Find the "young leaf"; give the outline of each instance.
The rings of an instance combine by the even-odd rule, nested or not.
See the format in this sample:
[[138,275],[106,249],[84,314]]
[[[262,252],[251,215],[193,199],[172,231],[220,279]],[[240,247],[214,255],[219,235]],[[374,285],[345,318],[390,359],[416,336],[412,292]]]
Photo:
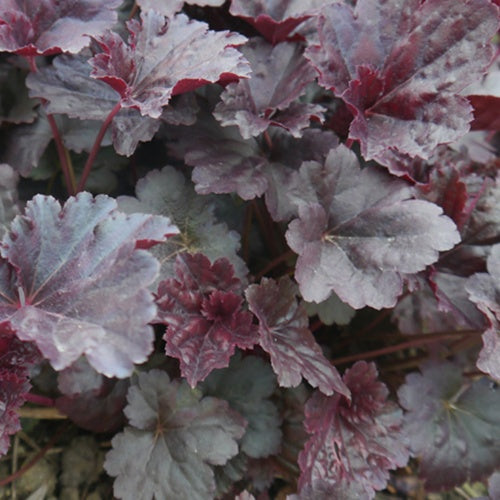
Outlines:
[[179,359],[182,374],[193,388],[215,368],[223,368],[227,366],[236,346],[244,349],[251,348],[257,341],[257,332],[250,313],[241,309],[243,301],[240,295],[241,281],[235,277],[233,268],[227,259],[223,258],[217,260],[212,264],[207,257],[199,253],[194,255],[183,253],[177,257],[175,265],[176,278],[168,279],[160,283],[157,296],[158,313],[156,321],[168,325],[164,338],[166,342],[165,354]]
[[155,170],[150,172],[143,178],[139,180],[136,186],[136,198],[128,196],[120,196],[117,200],[119,209],[126,213],[151,213],[166,216],[179,228],[179,234],[163,243],[155,246],[150,252],[160,261],[161,266],[159,276],[154,286],[155,292],[159,281],[174,277],[174,268],[175,256],[185,252],[192,253],[201,252],[212,261],[221,257],[226,257],[232,264],[238,277],[244,278],[248,272],[245,263],[237,254],[240,245],[238,232],[227,229],[226,224],[217,222],[214,213],[215,207],[207,198],[196,194],[191,183],[187,181],[183,174],[172,167],[166,166],[161,171]]
[[394,306],[402,290],[404,273],[416,273],[437,260],[439,251],[449,249],[461,239],[453,222],[442,214],[441,208],[429,202],[411,199],[412,191],[408,184],[373,167],[361,170],[353,152],[342,145],[331,150],[323,165],[317,162],[304,162],[299,172],[301,191],[295,199],[299,209],[299,218],[290,222],[286,236],[289,246],[299,254],[295,274],[304,300],[320,302],[328,298],[332,290],[345,302],[356,309],[368,305],[377,309]]
[[405,384],[400,387],[398,394],[400,403],[406,411],[404,429],[410,440],[410,447],[412,454],[420,459],[420,475],[426,482],[426,487],[430,490],[449,488],[467,481],[474,481],[482,478],[497,467],[500,459],[500,428],[498,420],[498,414],[500,410],[500,393],[496,385],[484,377],[476,381],[463,378],[460,368],[450,362],[429,363],[421,369],[421,374],[412,373],[407,376]]
[[25,396],[31,387],[29,383],[29,369],[39,358],[38,352],[33,344],[20,341],[10,329],[6,323],[1,323],[0,328],[0,456],[8,452],[9,444],[9,436],[21,429],[17,409],[25,402]]
[[94,56],[90,61],[93,68],[92,77],[105,82],[120,94],[122,107],[139,109],[142,115],[159,118],[163,107],[168,104],[172,96],[195,89],[209,82],[226,81],[248,76],[249,70],[248,64],[234,47],[242,44],[247,40],[243,36],[226,31],[220,32],[209,31],[207,24],[188,19],[183,13],[169,19],[153,11],[141,12],[141,22],[132,19],[127,24],[130,33],[128,46],[118,34],[110,31],[96,39],[103,52]]
[[290,33],[301,23],[315,14],[322,6],[332,2],[335,0],[254,0],[251,2],[243,0],[231,0],[230,13],[235,16],[241,17],[251,24],[269,41],[274,44],[285,40]]
[[282,278],[278,283],[271,279],[263,278],[260,285],[250,285],[245,292],[249,307],[259,320],[259,342],[261,346],[271,357],[271,363],[278,378],[279,385],[283,387],[295,387],[299,385],[303,376],[313,387],[317,387],[324,393],[330,395],[336,391],[348,397],[349,391],[341,380],[336,368],[327,361],[308,327],[308,318],[307,313],[303,305],[297,303],[295,286],[289,278]]
[[6,51],[25,56],[51,55],[63,52],[77,53],[91,42],[89,37],[99,35],[112,26],[117,20],[116,8],[120,6],[123,0],[80,0],[76,2],[49,0],[40,1],[36,0],[3,0],[0,9],[0,51]]
[[386,166],[396,175],[404,175],[408,158],[420,157],[428,160],[437,145],[454,141],[466,133],[472,118],[471,107],[466,98],[458,94],[468,85],[478,79],[492,58],[492,50],[488,43],[498,29],[498,9],[488,0],[474,0],[463,2],[452,0],[404,0],[359,0],[354,11],[347,3],[338,2],[324,8],[319,17],[319,43],[309,46],[306,55],[319,72],[319,84],[333,90],[336,96],[344,100],[354,115],[350,128],[349,137],[360,142],[363,157],[368,160],[372,159]]
[[248,356],[242,359],[239,353],[232,358],[228,368],[212,371],[202,384],[201,389],[204,394],[226,400],[232,408],[239,412],[247,421],[246,431],[240,443],[241,450],[250,457],[257,458],[265,457],[278,452],[281,444],[280,418],[275,404],[269,399],[276,387],[276,381],[272,368],[261,359],[254,356]]
[[113,438],[111,451],[107,454],[104,466],[109,475],[116,477],[113,494],[119,498],[139,500],[147,500],[155,498],[173,498],[181,500],[205,500],[213,497],[215,490],[214,474],[211,465],[223,465],[238,452],[237,440],[245,433],[245,420],[224,401],[210,397],[202,398],[200,392],[191,390],[185,383],[178,380],[170,381],[167,374],[159,370],[153,370],[148,373],[139,374],[137,383],[130,388],[127,396],[128,402],[125,412],[130,424],[124,431]]
[[124,377],[130,374],[134,363],[144,362],[152,349],[153,333],[148,323],[154,318],[156,310],[153,297],[146,289],[158,273],[158,263],[150,254],[135,247],[146,248],[178,231],[165,217],[138,214],[127,216],[116,211],[116,202],[107,196],[101,195],[94,198],[88,193],[81,193],[76,197],[70,198],[62,208],[54,198],[38,195],[27,203],[25,214],[15,219],[8,234],[3,239],[1,253],[5,259],[0,262],[1,284],[0,321],[9,321],[20,340],[33,341],[57,371],[70,365],[83,354],[97,371],[108,376]]
[[305,86],[315,79],[314,71],[302,54],[301,45],[284,42],[273,46],[258,38],[253,38],[240,50],[250,62],[253,73],[251,78],[229,84],[221,94],[221,102],[215,107],[214,116],[224,126],[237,125],[244,140],[256,136],[265,131],[270,125],[279,126],[290,132],[296,138],[301,137],[311,118],[323,121],[322,106],[295,101],[305,92]]
[[303,492],[309,490],[322,492],[321,499],[327,491],[332,499],[351,498],[368,499],[373,498],[375,491],[385,488],[389,477],[388,470],[406,465],[409,455],[405,437],[402,429],[403,419],[401,410],[394,403],[387,400],[388,391],[385,385],[377,379],[377,371],[374,364],[362,361],[357,363],[344,374],[343,379],[351,394],[351,401],[340,395],[326,396],[316,390],[306,404],[304,426],[311,435],[299,457],[299,463],[301,470],[298,486],[301,498],[305,499]]

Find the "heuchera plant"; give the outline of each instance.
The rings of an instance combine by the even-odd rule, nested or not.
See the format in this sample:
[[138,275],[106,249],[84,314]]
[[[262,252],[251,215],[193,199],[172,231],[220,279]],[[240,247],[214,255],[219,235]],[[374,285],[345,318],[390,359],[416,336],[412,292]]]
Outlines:
[[25,405],[51,405],[86,432],[103,433],[111,443],[103,467],[114,482],[114,497],[128,499],[323,499],[370,499],[383,489],[400,497],[412,493],[404,477],[417,475],[424,490],[437,491],[480,480],[489,485],[491,499],[498,498],[500,457],[500,159],[499,9],[493,0],[236,0],[38,1],[3,0],[0,13],[0,455],[9,454],[10,436],[19,431]]

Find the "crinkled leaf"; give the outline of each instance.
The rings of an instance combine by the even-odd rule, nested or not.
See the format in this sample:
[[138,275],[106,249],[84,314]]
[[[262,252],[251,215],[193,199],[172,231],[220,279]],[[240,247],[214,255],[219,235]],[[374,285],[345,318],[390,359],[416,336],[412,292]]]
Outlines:
[[39,358],[37,349],[30,343],[20,341],[9,328],[7,324],[3,323],[0,326],[0,456],[6,453],[9,447],[9,436],[21,429],[17,409],[25,402],[25,396],[31,387],[28,381],[29,377],[29,369]]
[[286,236],[289,246],[299,254],[295,274],[304,300],[319,302],[325,300],[333,290],[345,302],[356,309],[368,305],[377,309],[394,306],[398,295],[402,293],[402,274],[418,272],[437,260],[439,251],[450,249],[460,238],[453,222],[442,214],[442,209],[436,205],[422,200],[411,199],[412,191],[407,183],[373,167],[361,170],[354,154],[342,145],[330,152],[324,163],[304,162],[299,173],[303,190],[302,199],[298,198],[299,218],[290,222]]
[[161,0],[137,0],[137,5],[139,5],[142,10],[154,10],[167,17],[171,17],[178,12],[181,11],[185,3],[191,5],[216,7],[221,6],[225,0],[167,0],[169,1]]
[[413,455],[420,458],[420,474],[429,490],[445,489],[461,484],[465,481],[474,481],[483,477],[497,467],[500,459],[500,433],[498,417],[500,409],[500,392],[496,385],[486,378],[473,381],[462,376],[460,367],[448,362],[426,364],[420,372],[407,375],[405,384],[400,387],[398,394],[400,403],[406,411],[404,429],[410,440],[410,448]]
[[238,233],[227,228],[226,224],[217,222],[214,213],[215,206],[208,199],[196,194],[191,183],[186,180],[183,174],[172,167],[166,166],[161,171],[155,170],[148,173],[144,178],[139,180],[136,186],[136,198],[128,196],[120,196],[117,201],[119,209],[127,213],[151,213],[167,216],[179,229],[180,233],[167,241],[154,247],[151,252],[161,263],[160,274],[155,284],[156,289],[159,281],[174,277],[174,268],[175,256],[183,252],[195,253],[200,252],[212,260],[222,257],[226,257],[234,267],[237,275],[242,278],[246,275],[248,271],[244,262],[237,254],[240,245]]
[[268,40],[274,44],[285,40],[290,33],[301,23],[315,14],[319,8],[333,1],[334,0],[254,0],[250,2],[245,0],[231,0],[230,13],[235,16],[241,17],[254,26]]
[[315,72],[303,55],[299,44],[284,42],[273,46],[261,39],[253,38],[240,50],[249,61],[253,72],[250,79],[243,79],[236,83],[229,84],[221,95],[221,102],[215,107],[214,116],[224,126],[237,125],[243,138],[248,139],[263,132],[271,125],[279,126],[290,132],[295,137],[300,137],[312,117],[322,122],[323,107],[317,105],[295,101],[305,92],[305,86],[315,79]]
[[463,2],[452,0],[389,0],[359,0],[354,11],[347,3],[338,2],[324,8],[319,17],[319,43],[310,46],[306,54],[318,71],[320,84],[333,90],[336,96],[344,100],[355,115],[350,127],[349,137],[360,142],[363,156],[387,166],[397,175],[406,174],[407,159],[415,157],[429,158],[438,144],[452,142],[467,132],[472,118],[471,107],[466,98],[457,94],[481,75],[492,57],[492,50],[488,43],[498,29],[498,9],[487,0],[474,0]]
[[336,391],[348,396],[349,392],[339,375],[335,367],[326,359],[308,327],[308,318],[307,313],[303,305],[297,302],[295,286],[289,278],[282,278],[278,283],[271,279],[263,278],[260,285],[250,285],[246,290],[246,296],[250,310],[259,318],[259,342],[262,347],[270,356],[273,368],[278,378],[279,385],[283,387],[295,387],[299,385],[303,377],[314,387],[318,387],[322,392],[329,395]]
[[[100,126],[120,99],[119,93],[105,83],[90,77],[91,68],[85,56],[72,56],[62,55],[55,58],[51,65],[40,69],[37,73],[29,75],[26,82],[30,90],[30,96],[44,99],[46,111],[55,114],[64,114],[80,120],[96,120],[97,127],[92,142],[96,136]],[[139,142],[149,141],[157,131],[160,125],[159,120],[142,116],[137,109],[121,109],[111,122],[110,133],[115,150],[121,155],[130,156],[135,150]]]
[[234,269],[226,258],[219,258],[212,264],[207,257],[199,253],[193,255],[184,253],[176,257],[175,269],[176,277],[161,282],[158,289],[157,299],[158,311],[156,321],[168,325],[164,338],[166,342],[165,354],[180,359],[181,373],[193,388],[198,382],[204,380],[213,369],[226,367],[236,347],[251,348],[257,341],[257,332],[250,313],[242,309],[243,300],[240,295],[241,283],[234,275]]
[[267,130],[272,142],[272,151],[261,137],[244,140],[236,127],[222,127],[212,116],[202,115],[193,127],[182,127],[169,131],[169,139],[176,138],[176,143],[170,143],[170,150],[175,156],[182,157],[187,164],[194,167],[192,177],[197,192],[201,194],[215,193],[219,194],[236,192],[242,199],[249,200],[266,193],[266,202],[273,217],[279,220],[287,218],[295,211],[287,199],[288,182],[294,169],[299,167],[303,160],[322,159],[332,146],[337,144],[338,140],[334,134],[328,131],[306,130],[302,138],[296,139],[280,129],[274,128]]
[[90,61],[93,68],[91,75],[95,78],[104,81],[120,94],[122,107],[139,109],[142,115],[160,118],[162,107],[168,104],[173,95],[195,89],[207,83],[246,77],[249,72],[248,64],[234,47],[242,44],[247,40],[243,36],[226,31],[218,32],[210,31],[207,24],[188,19],[183,13],[169,19],[153,11],[141,12],[141,22],[133,19],[127,23],[130,34],[128,45],[113,31],[96,38],[103,52],[94,56]]
[[116,22],[117,18],[116,8],[120,6],[123,0],[80,0],[76,2],[49,0],[40,1],[36,0],[3,0],[0,9],[0,51],[13,52],[24,56],[51,55],[63,52],[77,53],[91,42],[88,36],[96,36],[102,33]]
[[158,370],[148,372],[139,374],[137,384],[130,388],[127,396],[128,402],[125,412],[130,424],[124,431],[113,438],[111,451],[107,454],[104,466],[109,475],[116,477],[113,494],[119,498],[146,500],[156,498],[173,498],[181,500],[205,500],[213,497],[215,490],[214,474],[210,465],[223,465],[238,452],[237,440],[245,433],[245,420],[224,401],[210,397],[202,398],[199,392],[191,390],[183,381],[170,381],[167,374]]
[[328,491],[332,499],[356,498],[363,499],[371,499],[377,490],[385,488],[389,475],[388,470],[406,465],[409,455],[404,433],[402,429],[403,419],[401,410],[392,402],[387,400],[388,391],[385,385],[377,379],[377,371],[374,364],[362,361],[357,363],[345,373],[342,379],[351,392],[351,402],[341,395],[327,396],[316,391],[306,404],[304,425],[307,431],[311,435],[299,457],[299,463],[301,470],[298,487],[301,492],[306,488]]
[[213,371],[204,381],[201,388],[204,394],[225,400],[246,419],[248,424],[240,445],[241,450],[249,456],[255,458],[265,457],[278,452],[281,445],[280,419],[276,405],[269,399],[276,387],[276,381],[272,368],[261,359],[254,356],[248,356],[242,359],[241,355],[237,354],[232,358],[228,367],[224,369]]
[[135,247],[146,248],[178,231],[165,217],[137,214],[128,216],[116,211],[116,202],[107,196],[101,195],[94,198],[88,193],[80,193],[77,197],[71,198],[62,207],[54,198],[38,195],[28,202],[23,216],[18,216],[11,225],[10,231],[3,239],[1,252],[4,259],[0,264],[0,284],[1,290],[0,321],[9,321],[20,339],[33,341],[57,371],[70,365],[83,354],[97,371],[108,376],[124,377],[130,374],[134,363],[144,362],[152,349],[153,333],[148,323],[155,317],[154,299],[146,289],[158,273],[158,262],[148,253]]

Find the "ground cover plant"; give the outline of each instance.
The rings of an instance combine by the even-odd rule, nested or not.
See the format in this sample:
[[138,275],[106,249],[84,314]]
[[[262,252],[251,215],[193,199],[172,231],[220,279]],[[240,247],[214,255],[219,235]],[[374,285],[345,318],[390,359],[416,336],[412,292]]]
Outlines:
[[[56,446],[64,446],[60,483],[37,494],[62,498],[195,499],[316,499],[424,498],[426,493],[453,490],[462,497],[500,498],[500,245],[498,2],[487,0],[140,0],[2,1],[0,7],[0,405],[0,487],[14,499],[16,482]],[[19,437],[35,426],[40,440],[35,455],[18,465]],[[70,484],[71,461],[87,453],[87,472]],[[100,473],[99,461],[112,491],[91,493]]]

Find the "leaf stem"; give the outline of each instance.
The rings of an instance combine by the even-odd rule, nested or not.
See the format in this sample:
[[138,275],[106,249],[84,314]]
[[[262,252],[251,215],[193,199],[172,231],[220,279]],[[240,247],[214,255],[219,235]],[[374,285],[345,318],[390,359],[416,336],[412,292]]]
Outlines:
[[25,396],[26,401],[35,404],[42,406],[50,407],[54,407],[55,403],[54,399],[32,393],[27,393]]
[[45,455],[54,445],[61,436],[68,430],[69,426],[69,422],[62,425],[59,429],[44,447],[29,461],[22,467],[12,474],[0,481],[0,487],[5,486],[9,484],[20,477],[28,470],[35,465],[38,461],[42,459]]
[[81,192],[84,188],[89,175],[103,139],[107,130],[116,114],[120,111],[121,107],[121,102],[118,102],[113,108],[108,115],[104,121],[95,140],[91,151],[88,157],[83,170],[82,176],[80,180],[78,185],[77,192]]
[[[74,175],[67,150],[64,145],[57,124],[53,115],[49,113],[46,113],[47,119],[53,136],[57,151],[60,164],[64,177],[67,190],[70,196],[76,194],[74,179]],[[32,73],[37,73],[38,69],[36,63],[35,56],[27,56],[26,59],[27,59]],[[47,102],[45,99],[41,98],[42,105]]]
[[289,250],[284,253],[280,255],[267,264],[264,268],[259,271],[256,276],[255,275],[256,280],[260,280],[263,276],[276,267],[280,264],[296,254],[291,250]]
[[443,340],[447,340],[451,338],[455,338],[459,335],[477,335],[483,333],[474,329],[469,331],[449,332],[444,332],[429,334],[425,334],[411,340],[394,345],[374,350],[334,359],[330,361],[334,365],[348,364],[355,361],[362,360],[371,359],[402,350],[414,347],[418,347]]

